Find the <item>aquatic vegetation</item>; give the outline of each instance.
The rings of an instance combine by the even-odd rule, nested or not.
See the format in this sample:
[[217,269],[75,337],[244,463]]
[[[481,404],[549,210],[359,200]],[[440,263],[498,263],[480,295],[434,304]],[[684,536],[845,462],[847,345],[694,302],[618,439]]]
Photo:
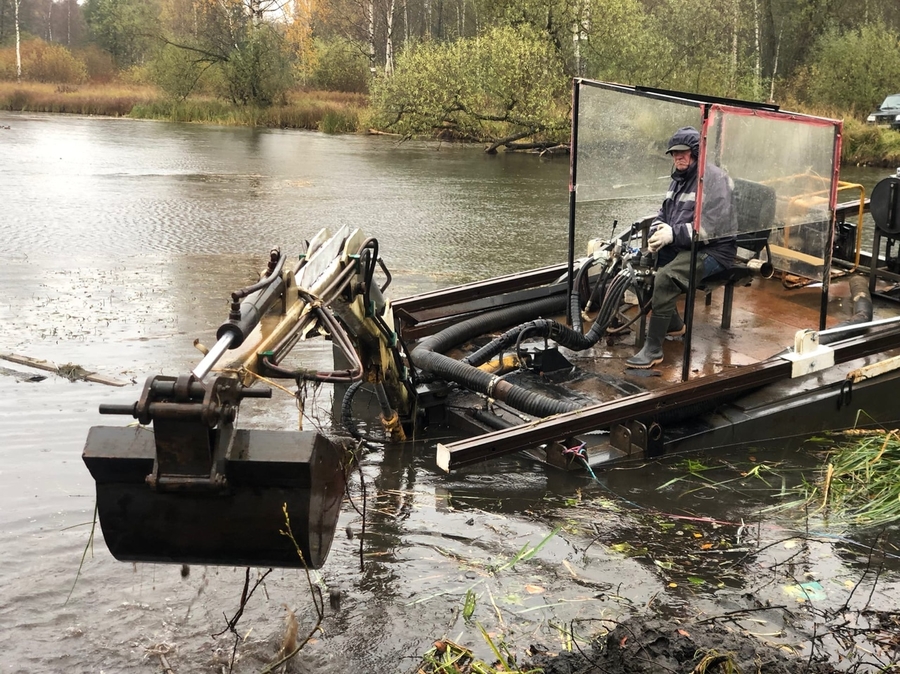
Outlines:
[[423,655],[421,663],[417,671],[422,674],[494,674],[500,672],[515,674],[539,674],[544,671],[539,668],[520,669],[516,665],[515,658],[503,641],[497,643],[479,623],[481,635],[490,648],[496,659],[495,664],[492,665],[475,658],[472,650],[447,639],[436,640],[433,646]]
[[561,527],[556,527],[543,539],[536,545],[532,547],[527,543],[508,561],[497,566],[493,571],[498,572],[513,567],[518,563],[532,558],[560,531]]
[[817,480],[806,488],[806,505],[811,508],[816,507],[831,520],[842,520],[854,525],[878,526],[890,523],[900,519],[900,434],[896,431],[860,431],[846,434],[846,440],[839,444],[830,452]]
[[162,119],[171,121],[209,123],[230,126],[247,126],[317,130],[329,133],[344,133],[358,131],[366,105],[364,96],[355,94],[337,94],[330,92],[298,92],[288,97],[287,104],[264,107],[254,106],[235,106],[214,98],[192,98],[182,101],[167,99],[158,99],[148,103],[135,106],[131,113],[131,117]]
[[59,85],[46,83],[28,82],[17,83],[0,81],[0,109],[16,111],[82,114],[82,115],[127,116],[135,106],[151,101],[158,95],[154,88],[123,85]]

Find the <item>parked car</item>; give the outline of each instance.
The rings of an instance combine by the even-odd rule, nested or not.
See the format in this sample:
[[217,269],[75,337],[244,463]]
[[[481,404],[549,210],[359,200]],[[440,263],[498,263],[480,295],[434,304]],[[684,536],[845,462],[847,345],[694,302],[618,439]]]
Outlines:
[[866,122],[869,124],[874,124],[878,126],[888,126],[893,129],[900,130],[900,94],[893,94],[886,97],[883,102],[876,111],[868,115]]

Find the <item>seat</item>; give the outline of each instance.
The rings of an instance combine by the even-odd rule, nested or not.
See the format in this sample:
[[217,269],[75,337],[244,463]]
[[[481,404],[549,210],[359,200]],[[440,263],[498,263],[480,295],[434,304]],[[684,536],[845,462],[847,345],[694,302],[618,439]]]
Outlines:
[[[705,291],[705,303],[708,307],[711,303],[713,290],[720,286],[724,287],[723,308],[721,327],[728,330],[731,324],[734,289],[738,285],[749,286],[754,275],[760,273],[760,265],[749,264],[753,260],[759,261],[762,251],[766,250],[766,260],[770,260],[768,239],[775,219],[776,196],[774,188],[757,182],[744,179],[734,179],[733,204],[736,216],[738,234],[736,238],[739,254],[730,268],[707,277],[698,285],[698,290]],[[742,257],[741,250],[746,251]]]

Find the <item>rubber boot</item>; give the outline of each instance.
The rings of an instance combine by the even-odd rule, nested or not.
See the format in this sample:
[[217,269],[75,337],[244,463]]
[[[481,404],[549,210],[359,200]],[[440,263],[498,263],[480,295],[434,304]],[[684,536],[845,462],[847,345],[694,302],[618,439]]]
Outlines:
[[686,331],[686,327],[677,310],[676,310],[670,320],[667,331],[667,336],[672,337],[679,337],[684,335]]
[[662,346],[672,317],[651,315],[649,322],[646,338],[642,349],[636,354],[625,361],[628,366],[639,369],[647,369],[663,361],[664,356]]

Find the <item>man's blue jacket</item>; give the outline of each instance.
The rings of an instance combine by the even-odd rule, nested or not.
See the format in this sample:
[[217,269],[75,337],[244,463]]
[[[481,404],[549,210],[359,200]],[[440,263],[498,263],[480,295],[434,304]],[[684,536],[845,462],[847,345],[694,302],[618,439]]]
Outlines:
[[[705,251],[727,269],[733,264],[737,246],[735,237],[737,229],[733,200],[733,181],[722,169],[707,163],[704,175],[702,216],[699,249]],[[680,250],[690,250],[698,181],[697,164],[695,160],[689,168],[682,172],[673,171],[671,182],[665,198],[652,226],[664,222],[673,228],[673,243],[662,248],[659,253],[659,262],[661,266],[672,260]]]

